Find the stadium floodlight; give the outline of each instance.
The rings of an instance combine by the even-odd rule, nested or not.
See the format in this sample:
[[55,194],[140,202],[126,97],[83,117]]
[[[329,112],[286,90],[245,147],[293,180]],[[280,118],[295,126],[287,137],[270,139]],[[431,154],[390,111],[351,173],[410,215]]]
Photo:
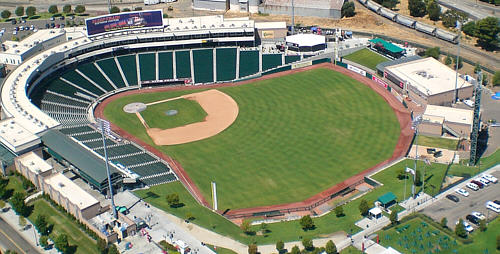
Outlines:
[[113,190],[110,173],[108,157],[107,152],[105,136],[110,134],[110,124],[108,121],[99,118],[97,121],[99,125],[101,131],[103,146],[105,161],[109,190],[112,209],[113,213],[112,213],[114,218],[116,219],[118,218],[113,195]]
[[455,87],[453,103],[454,105],[458,100],[458,71],[460,60],[460,40],[462,29],[462,24],[458,19],[456,22],[456,27],[459,31],[458,33],[458,37],[457,42],[458,40],[457,49],[457,53],[455,67],[456,74],[455,81]]
[[412,190],[412,194],[413,198],[415,198],[416,180],[417,165],[418,153],[418,126],[422,121],[422,117],[421,115],[417,115],[412,121],[412,126],[411,128],[415,130],[415,151],[414,168],[413,181]]

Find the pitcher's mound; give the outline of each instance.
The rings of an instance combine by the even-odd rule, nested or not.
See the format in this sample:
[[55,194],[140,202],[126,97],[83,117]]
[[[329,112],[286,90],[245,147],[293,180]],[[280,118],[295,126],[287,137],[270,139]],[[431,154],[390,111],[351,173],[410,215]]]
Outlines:
[[123,111],[127,113],[138,113],[144,111],[147,107],[147,105],[143,103],[137,102],[133,102],[135,103],[130,103],[126,105],[123,107]]

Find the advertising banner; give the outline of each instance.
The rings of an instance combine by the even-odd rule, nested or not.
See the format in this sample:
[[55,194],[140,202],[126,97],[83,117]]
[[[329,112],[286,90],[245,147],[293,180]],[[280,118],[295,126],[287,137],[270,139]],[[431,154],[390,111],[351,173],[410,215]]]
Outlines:
[[388,84],[384,81],[375,76],[372,76],[372,80],[381,85],[385,88],[387,88]]
[[113,14],[102,16],[97,17],[89,18],[85,20],[86,23],[87,33],[89,37],[109,32],[131,29],[144,28],[163,27],[163,15],[161,10],[155,10],[151,11],[130,12],[118,14]]
[[366,76],[366,72],[365,71],[361,69],[356,67],[349,64],[347,65],[347,69],[348,69],[355,72],[360,74],[364,76]]

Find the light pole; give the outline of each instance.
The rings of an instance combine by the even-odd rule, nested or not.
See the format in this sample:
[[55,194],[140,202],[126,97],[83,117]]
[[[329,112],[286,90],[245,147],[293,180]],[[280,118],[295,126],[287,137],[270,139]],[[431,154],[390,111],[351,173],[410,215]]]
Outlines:
[[456,73],[455,82],[454,100],[453,103],[454,104],[457,102],[458,98],[458,70],[460,58],[460,41],[462,24],[457,19],[456,24],[456,26],[459,30],[458,35],[457,54],[455,66]]
[[117,219],[117,213],[114,201],[113,193],[113,189],[111,179],[109,165],[108,157],[107,153],[106,142],[105,137],[107,136],[104,134],[109,134],[110,132],[110,123],[107,121],[103,119],[98,119],[99,125],[100,123],[100,127],[102,138],[103,146],[105,161],[107,176],[108,183],[110,196],[113,213],[112,213],[114,218]]
[[415,150],[414,169],[412,191],[412,195],[415,200],[416,179],[417,168],[418,148],[418,126],[422,121],[422,116],[419,115],[414,118],[412,122],[412,129],[416,130],[415,131]]
[[291,17],[292,25],[291,32],[293,36],[294,34],[294,23],[295,25],[294,20],[294,0],[292,0],[292,17]]

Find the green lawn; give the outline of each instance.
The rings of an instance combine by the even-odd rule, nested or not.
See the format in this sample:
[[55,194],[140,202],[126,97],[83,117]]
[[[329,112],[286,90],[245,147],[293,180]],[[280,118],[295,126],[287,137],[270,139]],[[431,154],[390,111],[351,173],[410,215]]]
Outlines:
[[13,193],[12,194],[16,192],[20,192],[24,194],[27,194],[26,190],[22,187],[22,181],[17,176],[13,175],[12,176],[8,176],[8,179],[9,181],[7,186],[6,189],[12,189],[13,191]]
[[[325,69],[317,69],[273,79],[240,86],[219,88],[238,102],[239,112],[237,120],[226,130],[214,137],[200,141],[176,146],[155,146],[163,152],[178,160],[208,200],[211,196],[210,181],[216,181],[218,189],[219,209],[232,209],[293,202],[303,200],[332,186],[386,159],[391,156],[399,135],[399,126],[396,116],[384,100],[373,91],[355,80],[333,71]],[[105,117],[130,133],[153,145],[137,118],[133,115],[124,113],[122,109],[125,104],[135,101],[150,102],[194,92],[194,91],[177,91],[172,92],[134,95],[115,100],[104,111]]]
[[495,165],[500,163],[500,149],[497,149],[494,153],[487,157],[482,158],[480,159],[480,163],[478,163],[473,167],[466,166],[469,160],[461,161],[462,164],[456,164],[452,165],[448,173],[448,175],[460,176],[471,176],[477,174],[481,171],[483,171]]
[[346,248],[341,251],[340,254],[362,254],[363,252],[352,246],[350,246]]
[[418,137],[418,145],[427,146],[429,147],[440,148],[451,150],[456,150],[458,142],[458,140],[445,138],[435,137],[420,135]]
[[34,205],[33,213],[28,217],[31,222],[34,222],[39,214],[42,214],[46,216],[48,223],[53,225],[53,230],[50,236],[51,239],[55,239],[59,235],[63,233],[67,235],[69,243],[71,247],[76,247],[76,253],[80,253],[84,254],[97,252],[97,247],[96,242],[82,231],[74,221],[70,219],[64,214],[63,214],[53,207],[48,202],[43,199],[38,199],[34,201],[27,204],[30,205]]
[[[207,115],[201,106],[197,102],[190,100],[182,99],[175,100],[148,106],[146,110],[142,111],[141,114],[150,128],[156,128],[165,129],[177,127],[189,124],[203,121]],[[176,110],[179,112],[175,115],[167,116],[166,113],[169,110]]]
[[232,251],[232,250],[221,247],[216,247],[214,250],[214,246],[210,245],[207,244],[208,247],[216,252],[216,253],[221,254],[236,254],[236,252]]
[[382,56],[370,50],[365,48],[365,49],[360,50],[346,56],[343,58],[354,62],[355,62],[369,68],[373,70],[376,70],[376,65],[383,62],[389,61],[389,59]]

